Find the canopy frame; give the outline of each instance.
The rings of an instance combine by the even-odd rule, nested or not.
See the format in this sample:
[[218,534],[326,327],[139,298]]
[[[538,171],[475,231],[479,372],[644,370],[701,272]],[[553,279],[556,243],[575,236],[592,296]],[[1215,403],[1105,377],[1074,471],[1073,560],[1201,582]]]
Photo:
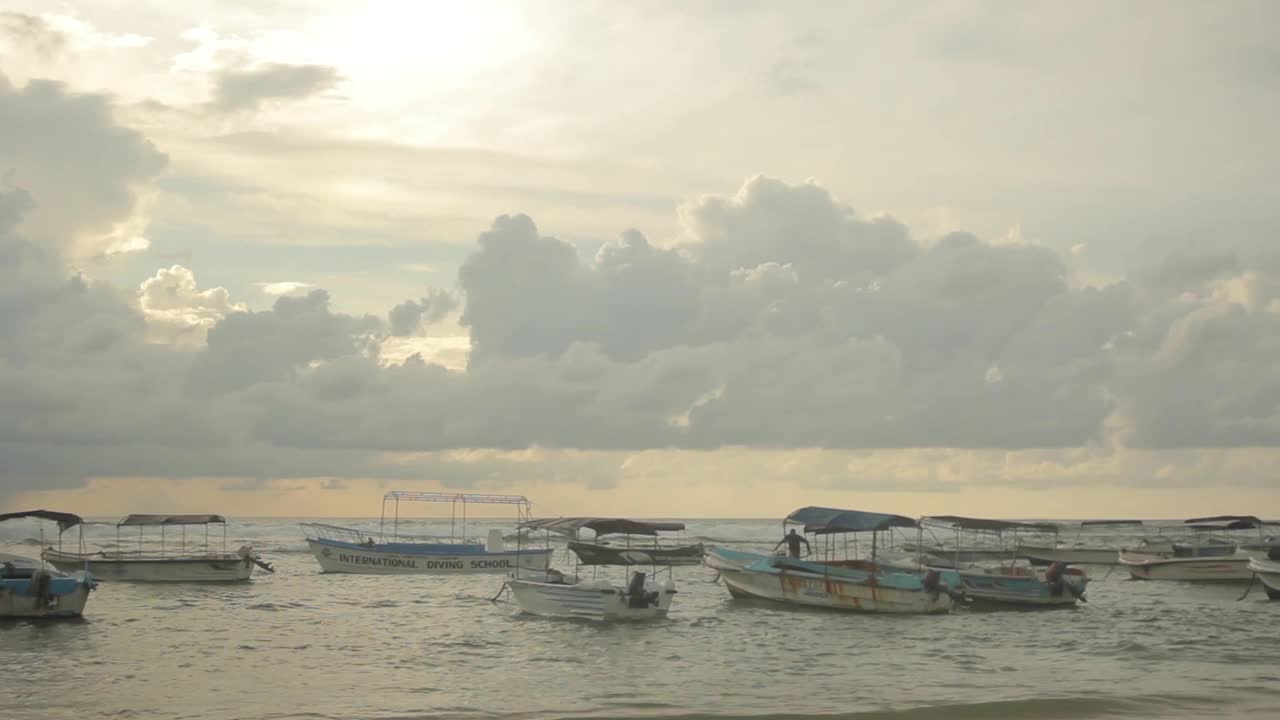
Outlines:
[[187,551],[187,526],[203,526],[205,530],[203,547],[205,555],[211,554],[209,525],[222,525],[222,542],[221,551],[224,556],[227,552],[227,522],[224,516],[213,514],[185,514],[167,515],[145,514],[130,514],[116,523],[116,546],[121,549],[121,527],[138,527],[137,552],[139,557],[144,556],[144,528],[159,526],[161,530],[160,557],[165,558],[168,551],[168,541],[165,529],[170,526],[180,526],[181,532],[179,555],[185,555]]
[[[955,550],[952,562],[956,568],[961,567],[960,554],[962,550],[962,535],[964,531],[977,534],[995,535],[1000,556],[1008,552],[1010,566],[1015,565],[1019,557],[1018,532],[1053,533],[1056,546],[1061,528],[1059,524],[1046,522],[1030,522],[948,515],[934,515],[922,517],[922,524],[928,523],[935,527],[955,529]],[[1012,534],[1012,543],[1006,546],[1004,535],[1008,532]]]
[[[74,526],[77,530],[78,534],[77,550],[80,555],[84,555],[83,520],[80,516],[70,513],[39,509],[41,510],[22,511],[0,514],[0,522],[28,518],[55,522],[59,529],[57,537],[57,551],[62,554],[63,548],[63,534]],[[46,548],[43,522],[39,526],[40,532],[39,545]],[[87,559],[84,566],[87,571]]]
[[[385,524],[388,502],[393,503],[393,516],[392,543],[399,539],[398,527],[400,514],[400,502],[449,503],[451,507],[450,530],[450,541],[458,540],[458,528],[461,524],[461,542],[467,542],[468,504],[493,505],[511,505],[516,507],[517,524],[531,520],[532,503],[527,497],[519,495],[430,492],[404,491],[390,491],[383,496],[379,533],[385,543]],[[459,523],[459,510],[461,510],[461,522]]]

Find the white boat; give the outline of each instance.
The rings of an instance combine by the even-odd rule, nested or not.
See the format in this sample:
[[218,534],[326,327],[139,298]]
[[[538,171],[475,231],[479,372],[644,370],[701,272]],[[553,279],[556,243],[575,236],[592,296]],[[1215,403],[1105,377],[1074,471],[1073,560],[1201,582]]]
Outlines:
[[[570,542],[576,561],[573,575],[567,575],[546,567],[536,571],[516,571],[504,586],[522,612],[540,616],[582,618],[598,620],[646,620],[666,617],[677,592],[671,570],[673,557],[682,562],[685,557],[657,544],[658,532],[684,529],[681,523],[654,523],[617,518],[588,518],[580,517],[528,521],[520,526],[523,531],[546,531],[549,545],[551,533],[576,540],[584,529],[594,531],[595,539],[585,550]],[[600,567],[617,566],[634,567],[638,565],[651,565],[651,572],[633,571],[626,586],[615,584],[597,575],[589,579],[578,577],[581,566],[588,566],[597,574]],[[619,535],[624,538],[618,545],[602,545],[601,538],[607,535]],[[634,536],[653,538],[652,544],[632,542]]]
[[[848,611],[895,614],[930,614],[947,612],[952,608],[959,581],[955,571],[891,566],[878,561],[878,534],[898,528],[922,529],[916,521],[905,516],[821,507],[806,507],[791,513],[784,521],[784,531],[789,524],[802,525],[805,535],[812,535],[812,542],[805,541],[810,557],[772,555],[719,548],[709,549],[706,563],[716,571],[733,598],[762,599],[788,604]],[[870,559],[849,558],[847,542],[837,543],[836,538],[844,539],[860,533],[871,533]],[[845,550],[844,558],[837,560],[837,550],[842,545]]]
[[1134,579],[1158,580],[1205,581],[1249,581],[1252,577],[1252,571],[1248,568],[1250,557],[1248,553],[1240,552],[1227,556],[1154,558],[1147,555],[1134,556],[1122,551],[1120,555],[1120,564],[1126,567]]
[[1254,575],[1249,568],[1250,554],[1236,547],[1234,543],[1206,536],[1205,533],[1246,530],[1261,529],[1264,523],[1254,516],[1215,516],[1204,518],[1195,518],[1185,521],[1184,527],[1198,534],[1191,543],[1170,542],[1167,551],[1163,544],[1152,544],[1134,550],[1124,549],[1119,556],[1119,563],[1126,567],[1133,579],[1196,581],[1249,581]]
[[1056,562],[1061,562],[1071,565],[1116,565],[1119,560],[1119,548],[1097,548],[1080,545],[1059,544],[1055,546],[1027,545],[1018,545],[1017,556],[1026,558],[1036,564],[1050,564]]
[[1268,597],[1273,600],[1280,600],[1280,548],[1272,548],[1265,558],[1251,557],[1248,567],[1253,574],[1262,584]]
[[[85,568],[96,580],[138,582],[236,582],[249,580],[255,567],[271,572],[271,566],[255,555],[251,547],[246,545],[233,552],[227,550],[226,519],[219,515],[166,515],[132,514],[116,523],[116,550],[92,552],[69,552],[47,547],[41,555],[45,561],[63,570]],[[137,550],[124,550],[121,529],[138,527]],[[144,543],[144,528],[160,527],[160,545],[148,547]],[[222,526],[221,549],[213,546],[208,529],[214,525]],[[187,527],[200,526],[204,527],[203,540],[188,540]],[[172,528],[179,528],[181,533],[176,543],[169,533]]]
[[[36,559],[10,554],[0,554],[0,618],[57,618],[80,617],[96,584],[90,575],[82,570],[62,572]],[[69,528],[81,526],[82,519],[70,513],[35,510],[0,515],[0,522],[25,518],[33,518],[57,522],[59,529],[58,545],[62,543],[62,533]]]
[[[385,494],[377,539],[361,529],[316,523],[302,523],[310,547],[324,573],[381,574],[426,574],[445,575],[509,573],[519,568],[546,568],[551,549],[518,548],[512,551],[505,548],[502,531],[490,530],[485,541],[467,536],[466,511],[468,504],[500,504],[516,506],[518,520],[527,518],[531,503],[524,496],[393,491]],[[406,535],[399,532],[400,520],[399,505],[401,501],[451,504],[453,510],[448,537]],[[385,528],[387,504],[394,504],[393,526],[388,533]]]
[[[1017,548],[1017,556],[1028,559],[1035,565],[1048,565],[1058,561],[1071,565],[1116,565],[1119,561],[1120,547],[1099,547],[1078,537],[1075,541],[1050,544],[1020,543]],[[1142,527],[1144,522],[1137,520],[1091,520],[1082,522],[1080,529],[1103,527]]]

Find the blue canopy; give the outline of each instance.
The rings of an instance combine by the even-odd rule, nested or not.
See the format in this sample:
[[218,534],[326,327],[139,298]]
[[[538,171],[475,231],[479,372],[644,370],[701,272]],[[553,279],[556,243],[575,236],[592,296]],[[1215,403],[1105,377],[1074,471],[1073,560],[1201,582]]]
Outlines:
[[812,506],[793,511],[786,519],[787,523],[803,524],[805,533],[823,534],[857,532],[871,532],[887,530],[894,527],[913,528],[918,527],[917,521],[908,517],[898,515]]

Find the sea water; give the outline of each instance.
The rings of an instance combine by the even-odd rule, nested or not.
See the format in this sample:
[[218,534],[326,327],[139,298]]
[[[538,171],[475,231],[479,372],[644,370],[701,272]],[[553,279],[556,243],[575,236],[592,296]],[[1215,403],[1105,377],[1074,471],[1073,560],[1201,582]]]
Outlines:
[[[374,576],[321,574],[295,521],[274,519],[231,522],[227,545],[252,544],[277,571],[235,585],[100,584],[80,621],[0,621],[0,719],[80,718],[318,719],[323,718],[795,718],[823,715],[845,718],[1280,718],[1280,602],[1269,602],[1259,587],[1240,602],[1244,586],[1131,581],[1122,569],[1092,568],[1087,604],[1074,609],[1031,611],[958,610],[943,616],[887,617],[804,609],[730,598],[714,571],[700,566],[675,569],[678,592],[667,620],[627,624],[530,617],[499,598],[502,576]],[[688,520],[687,540],[767,551],[782,534],[777,520]],[[36,555],[39,548],[27,529],[0,528],[0,552]],[[97,550],[115,545],[115,528],[104,522],[86,530],[87,545]],[[476,538],[505,523],[481,520],[468,528]],[[406,523],[410,532],[449,530],[445,523]],[[1104,527],[1097,542],[1133,542]],[[373,532],[378,520],[357,522]]]

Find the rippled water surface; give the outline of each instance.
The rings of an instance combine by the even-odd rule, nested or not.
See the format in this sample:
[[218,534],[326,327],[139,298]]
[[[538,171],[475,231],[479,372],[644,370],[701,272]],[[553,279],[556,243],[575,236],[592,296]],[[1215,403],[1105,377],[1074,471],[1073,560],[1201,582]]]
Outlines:
[[[677,568],[678,594],[669,620],[637,624],[606,624],[519,616],[511,604],[489,602],[503,582],[498,576],[455,577],[322,575],[291,520],[232,523],[229,545],[251,542],[278,571],[235,586],[101,584],[80,622],[0,623],[1,717],[16,720],[62,718],[434,718],[839,716],[931,718],[1280,717],[1280,602],[1269,602],[1258,588],[1240,602],[1243,586],[1128,581],[1121,570],[1094,569],[1088,604],[1077,609],[1025,612],[957,611],[941,617],[886,617],[831,613],[732,600],[706,567]],[[746,548],[766,546],[780,531],[776,521],[689,521],[688,535]],[[39,548],[5,528],[0,550],[33,555]],[[114,530],[106,525],[90,527],[90,545],[114,542]]]

